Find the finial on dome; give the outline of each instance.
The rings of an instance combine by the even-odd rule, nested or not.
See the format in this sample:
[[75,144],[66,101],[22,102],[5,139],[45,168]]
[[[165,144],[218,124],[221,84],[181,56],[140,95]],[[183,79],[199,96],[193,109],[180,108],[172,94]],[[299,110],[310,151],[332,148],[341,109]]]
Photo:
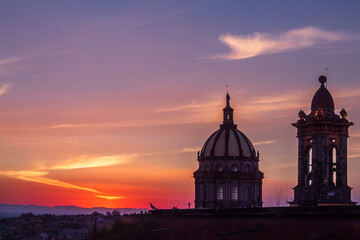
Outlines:
[[325,86],[324,85],[327,80],[326,76],[323,75],[319,77],[319,81],[321,84],[321,86]]
[[303,120],[306,118],[306,115],[304,111],[302,110],[300,110],[298,114],[299,118]]
[[226,106],[230,106],[230,98],[229,93],[227,93],[226,98]]

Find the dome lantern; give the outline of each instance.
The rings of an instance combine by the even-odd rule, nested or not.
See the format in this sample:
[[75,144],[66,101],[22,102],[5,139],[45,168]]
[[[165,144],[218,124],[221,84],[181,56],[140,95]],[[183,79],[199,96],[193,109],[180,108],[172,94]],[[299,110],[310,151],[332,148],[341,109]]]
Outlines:
[[226,99],[226,105],[223,111],[223,124],[220,125],[220,129],[214,132],[208,139],[203,146],[201,152],[200,157],[206,158],[221,157],[219,158],[228,157],[232,157],[237,158],[248,157],[248,158],[256,156],[255,150],[251,142],[244,133],[238,130],[236,125],[233,120],[233,110],[230,106],[230,97],[227,92]]
[[233,110],[230,106],[230,97],[228,93],[227,92],[226,99],[226,106],[223,110],[223,124],[234,124],[233,119]]

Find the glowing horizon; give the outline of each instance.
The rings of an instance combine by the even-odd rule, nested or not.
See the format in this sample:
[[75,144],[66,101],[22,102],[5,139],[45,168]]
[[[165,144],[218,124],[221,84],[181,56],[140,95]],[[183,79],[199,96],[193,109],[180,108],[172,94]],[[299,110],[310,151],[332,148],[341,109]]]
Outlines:
[[230,92],[235,124],[251,141],[260,154],[259,168],[265,175],[263,187],[264,206],[275,206],[280,191],[282,195],[282,205],[293,197],[293,191],[297,178],[297,148],[296,129],[290,124],[297,120],[300,108],[309,113],[312,96],[319,87],[318,77],[324,74],[328,76],[328,88],[334,99],[337,114],[344,106],[355,125],[349,129],[348,155],[349,181],[353,201],[360,201],[360,178],[356,173],[360,166],[360,104],[360,83],[357,78],[360,74],[357,64],[360,60],[360,27],[353,23],[360,18],[354,6],[360,3],[329,3],[325,6],[321,3],[306,1],[301,3],[267,2],[236,2],[220,3],[216,1],[148,2],[107,1],[101,3],[91,0],[85,2],[40,0],[35,3],[6,1],[0,3],[1,37],[0,51],[0,193],[0,203],[32,204],[49,206],[60,205],[76,205],[82,207],[125,207],[148,208],[150,201],[160,208],[187,208],[189,202],[193,206],[195,196],[193,173],[198,167],[197,152],[208,138],[221,124],[226,91]]

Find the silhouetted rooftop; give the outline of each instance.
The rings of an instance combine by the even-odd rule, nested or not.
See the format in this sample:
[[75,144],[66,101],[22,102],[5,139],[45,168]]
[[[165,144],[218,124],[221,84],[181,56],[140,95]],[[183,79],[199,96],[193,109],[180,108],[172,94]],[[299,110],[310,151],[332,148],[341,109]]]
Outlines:
[[163,216],[312,216],[323,215],[339,216],[350,215],[359,216],[360,212],[360,206],[322,206],[320,207],[278,207],[256,208],[251,208],[213,209],[167,209],[151,210],[150,213],[154,215]]

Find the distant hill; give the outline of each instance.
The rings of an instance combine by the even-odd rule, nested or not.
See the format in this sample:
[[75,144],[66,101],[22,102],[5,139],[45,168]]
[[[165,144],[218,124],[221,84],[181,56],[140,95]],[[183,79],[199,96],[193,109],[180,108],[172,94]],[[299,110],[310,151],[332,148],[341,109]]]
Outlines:
[[148,209],[142,208],[143,209],[129,208],[107,208],[101,207],[87,208],[83,208],[75,206],[56,206],[52,207],[44,206],[30,205],[8,204],[0,204],[0,218],[9,217],[15,217],[20,215],[24,213],[32,213],[36,215],[43,214],[66,215],[87,214],[91,214],[95,211],[104,214],[108,211],[112,212],[114,210],[118,210],[122,214],[127,213],[125,214],[138,213],[148,211]]

